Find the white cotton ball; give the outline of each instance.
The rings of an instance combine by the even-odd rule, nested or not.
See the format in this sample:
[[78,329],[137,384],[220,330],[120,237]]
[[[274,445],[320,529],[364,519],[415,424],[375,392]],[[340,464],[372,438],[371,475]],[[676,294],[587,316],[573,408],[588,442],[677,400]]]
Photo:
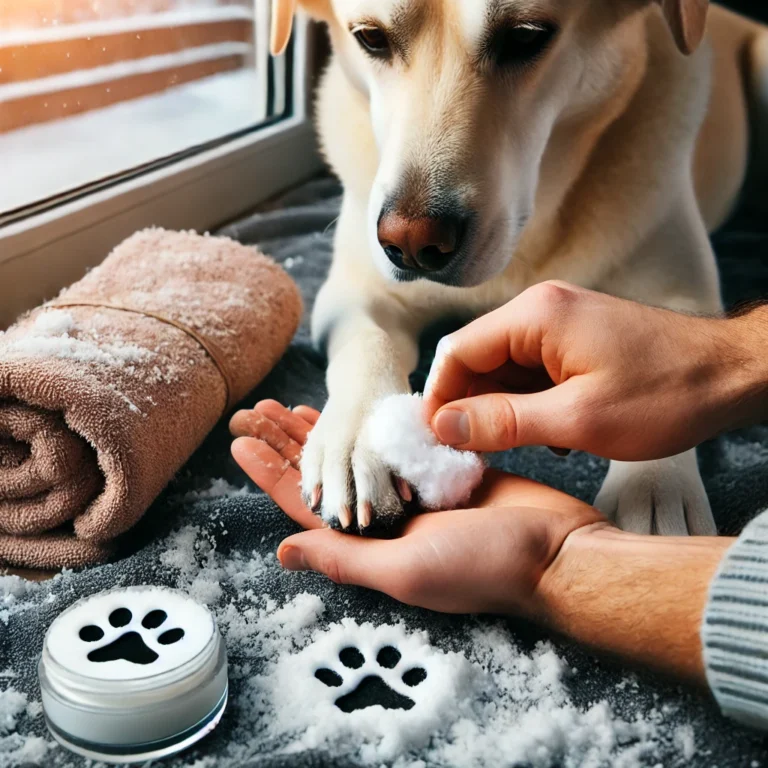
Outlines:
[[431,509],[450,509],[464,504],[481,481],[485,466],[479,455],[468,451],[460,451],[440,444],[423,416],[423,404],[420,395],[393,395],[378,401],[366,425],[366,443],[394,473],[409,483],[418,493],[422,506]]

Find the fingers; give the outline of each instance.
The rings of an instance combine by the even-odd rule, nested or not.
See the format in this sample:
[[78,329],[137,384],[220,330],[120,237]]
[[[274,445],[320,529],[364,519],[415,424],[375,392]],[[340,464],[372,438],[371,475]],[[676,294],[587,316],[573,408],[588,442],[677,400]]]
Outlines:
[[523,368],[511,362],[488,374],[479,374],[474,377],[466,396],[473,396],[481,394],[488,394],[497,392],[526,393],[536,392],[553,387],[553,383],[545,369],[541,368]]
[[[254,410],[242,410],[234,414],[230,422],[230,431],[234,437],[249,437],[261,439],[291,464],[294,468],[298,470],[302,444],[291,438],[284,429],[271,419]],[[295,421],[304,421],[297,416],[294,416]],[[293,433],[298,431],[294,425]],[[282,419],[284,425],[286,420]]]
[[531,310],[525,293],[505,306],[481,317],[460,330],[442,339],[437,349],[424,394],[426,415],[429,419],[440,406],[466,396],[473,381],[478,374],[488,374],[510,363],[523,368],[536,368],[542,366],[541,341],[544,330],[539,320]]
[[[277,424],[290,438],[303,445],[314,423],[309,421],[290,409],[273,400],[265,400],[256,404],[254,410]],[[311,411],[314,409],[306,409]]]
[[250,478],[277,503],[281,509],[304,528],[316,528],[322,526],[321,522],[303,503],[300,490],[300,473],[292,464],[265,441],[249,437],[240,437],[234,441],[231,449],[233,457]]
[[546,445],[561,448],[581,448],[584,435],[577,427],[582,384],[575,377],[556,387],[542,392],[527,394],[494,393],[452,402],[439,410],[432,420],[432,429],[442,443],[462,449],[486,452],[498,451],[526,445]]
[[230,430],[234,437],[255,437],[263,440],[290,462],[298,470],[301,453],[308,434],[320,416],[319,412],[307,406],[299,406],[292,411],[274,400],[266,400],[257,404],[254,409],[238,411],[230,420]]
[[299,533],[286,539],[279,546],[277,555],[283,567],[289,570],[311,570],[323,574],[336,583],[363,586],[393,595],[398,592],[399,579],[398,568],[394,567],[393,557],[397,558],[398,542],[355,537],[328,529]]
[[293,413],[299,416],[309,423],[313,427],[321,416],[320,411],[305,405],[299,405],[293,409]]

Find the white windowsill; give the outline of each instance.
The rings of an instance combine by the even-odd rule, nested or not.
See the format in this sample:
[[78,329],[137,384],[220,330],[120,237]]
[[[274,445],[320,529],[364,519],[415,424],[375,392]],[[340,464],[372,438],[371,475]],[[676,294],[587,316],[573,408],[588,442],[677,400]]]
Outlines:
[[100,263],[115,245],[138,229],[152,225],[176,229],[210,230],[254,207],[259,203],[317,173],[322,167],[307,111],[307,44],[306,23],[301,20],[297,25],[294,89],[298,113],[293,117],[154,171],[127,180],[0,228],[0,329],[6,326],[23,310],[55,295],[61,287],[80,278],[86,269]]
[[108,178],[128,168],[138,167],[187,148],[205,144],[220,137],[223,130],[234,133],[262,123],[266,116],[260,100],[244,98],[246,94],[258,95],[262,74],[251,69],[241,69],[204,78],[158,93],[63,119],[28,127],[0,135],[0,150],[5,178],[14,180],[12,184],[0,185],[0,211],[12,211],[89,183],[96,179]]

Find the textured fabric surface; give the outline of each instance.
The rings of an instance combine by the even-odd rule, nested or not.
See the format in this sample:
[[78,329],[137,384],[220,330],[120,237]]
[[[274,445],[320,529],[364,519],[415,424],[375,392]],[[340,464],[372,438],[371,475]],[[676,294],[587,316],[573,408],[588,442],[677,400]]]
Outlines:
[[[277,729],[278,713],[265,678],[275,656],[292,670],[295,650],[307,643],[321,647],[316,633],[341,622],[401,623],[409,631],[427,630],[432,649],[470,656],[478,652],[477,632],[492,633],[494,650],[485,666],[496,674],[527,670],[541,641],[563,661],[563,689],[575,711],[650,724],[651,747],[632,750],[632,740],[613,757],[589,759],[574,743],[581,738],[599,750],[617,734],[602,721],[585,730],[579,717],[560,717],[561,730],[550,728],[555,718],[545,709],[552,704],[561,716],[566,710],[548,691],[526,683],[507,690],[486,685],[486,706],[513,713],[509,721],[487,720],[491,735],[480,727],[453,731],[455,745],[480,748],[492,736],[543,738],[537,766],[680,766],[738,768],[768,765],[763,736],[724,719],[710,696],[594,656],[519,621],[440,615],[402,605],[364,589],[335,585],[313,573],[283,573],[273,557],[280,540],[297,529],[266,497],[251,486],[230,457],[226,419],[219,424],[139,524],[122,540],[122,559],[35,586],[10,577],[0,580],[0,673],[0,687],[26,697],[4,742],[0,733],[0,764],[85,768],[86,762],[53,746],[34,702],[40,701],[35,672],[45,630],[57,614],[80,597],[119,585],[151,583],[182,588],[211,606],[228,645],[232,701],[219,729],[193,749],[163,764],[177,768],[255,768],[285,766],[351,766],[384,762],[362,758],[360,752],[370,741],[359,731],[346,746],[298,743]],[[308,311],[329,266],[333,222],[338,214],[338,188],[322,179],[302,187],[265,210],[229,228],[225,232],[274,256],[298,282]],[[768,503],[768,428],[756,427],[710,441],[698,454],[720,531],[734,533]],[[729,304],[768,294],[768,228],[762,220],[741,217],[715,238]],[[311,349],[307,310],[296,337],[282,360],[242,405],[267,397],[321,407],[325,401],[324,360]],[[529,448],[497,456],[497,465],[549,483],[586,500],[593,499],[605,472],[606,462],[581,453],[560,460],[547,450]],[[399,766],[496,766],[513,752],[502,742],[499,752],[482,751],[472,759],[434,755],[426,745],[405,754]],[[301,679],[282,690],[306,730],[324,728]],[[422,386],[434,345],[428,339],[413,385]],[[348,674],[331,653],[326,665]],[[354,645],[360,631],[349,624],[349,644]],[[380,709],[375,718],[385,723],[388,714]],[[443,724],[451,728],[450,707]]]
[[702,635],[708,682],[723,713],[740,721],[768,730],[768,571],[768,511],[748,524],[734,546],[730,548],[712,584],[702,628]]
[[[302,306],[296,287],[280,268],[262,255],[231,240],[147,229],[124,242],[98,267],[48,305],[28,314],[0,338],[0,563],[38,568],[69,567],[104,560],[114,539],[133,525],[223,415],[229,398],[236,402],[265,376],[284,352],[299,322]],[[78,302],[125,307],[135,311],[82,305]]]

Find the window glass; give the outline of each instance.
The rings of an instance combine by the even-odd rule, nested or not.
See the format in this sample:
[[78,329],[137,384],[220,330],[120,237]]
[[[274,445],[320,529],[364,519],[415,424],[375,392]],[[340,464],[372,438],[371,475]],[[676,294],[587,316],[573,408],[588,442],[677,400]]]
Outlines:
[[268,55],[268,0],[0,0],[0,215],[15,212],[152,163],[257,127],[288,106],[285,62],[272,62]]

